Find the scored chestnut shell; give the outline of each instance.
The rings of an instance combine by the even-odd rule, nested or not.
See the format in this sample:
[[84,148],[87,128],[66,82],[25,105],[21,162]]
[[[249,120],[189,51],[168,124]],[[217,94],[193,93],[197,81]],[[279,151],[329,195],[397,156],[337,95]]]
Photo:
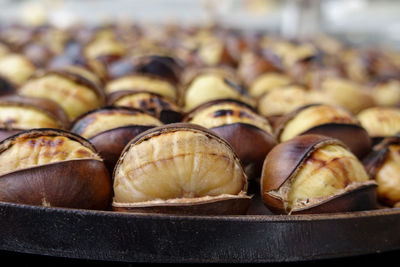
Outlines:
[[267,119],[257,114],[253,108],[242,102],[230,99],[221,99],[204,103],[187,114],[183,121],[186,122],[200,125],[211,130],[229,142],[238,156],[241,162],[244,167],[249,178],[253,178],[258,179],[260,174],[262,165],[265,157],[275,144],[271,126]]
[[121,107],[107,106],[87,112],[76,119],[71,126],[71,131],[89,140],[95,147],[101,157],[103,158],[106,165],[111,174],[113,171],[115,165],[119,158],[122,151],[127,143],[140,133],[151,128],[162,125],[162,123],[156,118],[142,110],[125,107]]
[[28,97],[18,95],[0,96],[0,141],[18,132],[35,128],[45,128],[66,129],[68,126],[68,119],[66,114],[62,108],[57,103],[47,99]]
[[97,154],[94,147],[85,139],[68,131],[42,128],[25,131],[10,137],[0,142],[0,189],[0,201],[43,206],[88,209],[97,209],[101,210],[109,208],[112,193],[111,178],[102,160]]
[[380,142],[374,146],[370,154],[363,159],[363,163],[368,173],[378,183],[377,192],[379,202],[386,206],[394,207],[398,207],[400,203],[400,181],[399,177],[400,169],[400,136],[386,137]]
[[208,73],[204,74],[201,74],[195,77],[187,86],[184,92],[184,108],[187,112],[205,103],[213,100],[224,99],[233,99],[238,100],[247,104],[251,106],[255,106],[255,102],[250,96],[244,88],[238,84],[228,79],[223,76],[216,73]]
[[174,102],[167,98],[161,95],[149,92],[143,91],[128,91],[118,91],[113,93],[108,96],[108,103],[109,105],[130,107],[147,111],[156,117],[165,124],[172,123],[181,122],[183,115],[179,107]]
[[361,124],[366,130],[372,139],[374,144],[379,143],[383,138],[387,137],[394,136],[400,133],[400,108],[392,107],[373,107],[364,110],[356,115]]
[[355,155],[351,153],[345,145],[337,139],[319,135],[302,135],[277,145],[269,153],[264,162],[261,179],[261,195],[266,206],[275,213],[295,214],[300,213],[318,213],[341,212],[372,209],[376,208],[376,182],[370,178],[362,164]]
[[145,131],[132,140],[125,148],[114,170],[114,189],[113,208],[118,211],[149,212],[214,215],[219,214],[245,214],[252,198],[246,194],[248,185],[248,181],[238,158],[229,143],[214,133],[201,126],[185,123],[174,123]]
[[298,135],[311,134],[316,134],[325,135],[333,138],[337,138],[347,145],[352,152],[359,158],[363,157],[371,150],[372,142],[367,131],[362,127],[356,117],[351,113],[342,107],[328,104],[311,104],[299,108],[282,117],[277,124],[275,131],[276,138],[278,142],[284,142]]
[[45,98],[55,101],[64,109],[67,114],[70,121],[72,121],[80,115],[88,111],[102,106],[105,102],[105,95],[101,88],[100,88],[90,81],[78,74],[72,72],[57,70],[52,71],[45,71],[33,77],[18,89],[18,93],[25,96]]

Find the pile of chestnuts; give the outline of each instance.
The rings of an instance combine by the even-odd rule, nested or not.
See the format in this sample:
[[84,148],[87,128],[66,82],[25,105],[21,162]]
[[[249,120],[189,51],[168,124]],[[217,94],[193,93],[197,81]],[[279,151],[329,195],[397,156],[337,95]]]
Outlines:
[[299,214],[347,212],[400,207],[400,53],[394,50],[352,46],[329,36],[319,36],[305,40],[291,40],[263,32],[249,32],[215,25],[187,26],[166,23],[158,26],[157,31],[150,25],[116,22],[92,27],[81,24],[61,29],[51,25],[34,26],[14,24],[0,26],[0,201],[28,205],[127,212],[198,215]]

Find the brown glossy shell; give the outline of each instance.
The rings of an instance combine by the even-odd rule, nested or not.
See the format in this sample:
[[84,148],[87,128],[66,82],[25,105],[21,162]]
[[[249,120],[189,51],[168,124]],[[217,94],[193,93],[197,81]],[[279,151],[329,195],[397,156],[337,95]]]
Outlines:
[[[267,156],[264,162],[260,184],[261,184],[261,195],[266,206],[275,213],[289,213],[285,209],[283,200],[268,193],[268,192],[277,190],[288,180],[296,176],[302,165],[312,153],[320,147],[331,144],[338,145],[348,148],[340,140],[325,136],[308,134],[296,137],[283,143],[279,144],[272,149]],[[291,211],[291,214],[300,213],[318,213],[363,210],[376,208],[376,183],[371,180],[358,187],[344,193],[327,198],[323,201],[313,206],[304,207],[304,209]]]
[[[333,122],[331,123],[326,123],[312,127],[299,135],[311,134],[324,135],[329,137],[338,139],[344,143],[350,150],[353,154],[354,153],[360,160],[370,152],[372,145],[372,141],[368,133],[360,124],[356,124],[338,123]],[[317,106],[322,104],[310,104],[299,108],[279,118],[280,119],[276,122],[275,135],[278,141],[287,123],[303,110],[313,106]]]
[[[251,202],[252,196],[247,196],[243,190],[239,195],[226,195],[214,197],[210,197],[205,199],[199,199],[199,201],[188,201],[185,199],[174,203],[170,203],[167,201],[151,203],[144,205],[137,205],[134,203],[118,203],[112,202],[113,210],[120,211],[147,213],[160,213],[171,214],[194,215],[224,215],[245,214]],[[213,132],[201,126],[188,123],[173,123],[171,124],[165,125],[153,128],[141,133],[128,143],[122,152],[121,156],[116,165],[113,176],[115,175],[115,171],[123,158],[125,153],[129,150],[131,145],[137,144],[153,137],[165,133],[183,130],[200,131],[207,135],[211,138],[215,138],[231,148],[234,157],[238,162],[239,159],[230,144]],[[245,186],[247,190],[247,180]]]
[[[99,160],[91,159],[81,159],[79,160],[70,160],[32,167],[19,170],[0,176],[0,201],[43,206],[51,206],[86,209],[97,209],[101,210],[108,209],[110,204],[111,198],[112,188],[110,176],[103,162]],[[0,154],[14,144],[21,140],[43,136],[63,136],[76,141],[95,152],[95,148],[86,140],[81,137],[66,131],[51,129],[36,129],[25,131],[4,140],[0,143]]]

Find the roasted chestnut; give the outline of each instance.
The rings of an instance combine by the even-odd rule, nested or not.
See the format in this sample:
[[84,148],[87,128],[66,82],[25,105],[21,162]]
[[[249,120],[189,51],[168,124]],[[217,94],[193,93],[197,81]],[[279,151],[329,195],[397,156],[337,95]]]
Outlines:
[[247,179],[239,160],[229,143],[214,133],[198,125],[183,123],[175,123],[153,128],[142,133],[133,139],[125,148],[114,170],[113,179],[114,196],[112,206],[116,211],[151,212],[187,214],[201,214],[205,215],[218,214],[245,214],[252,198],[246,194],[248,183]]
[[0,97],[0,141],[18,132],[35,128],[45,128],[66,129],[68,126],[68,119],[66,114],[62,108],[57,103],[47,99],[39,98],[34,98],[17,95],[6,96]]
[[381,140],[386,137],[394,136],[400,132],[400,108],[392,107],[374,107],[363,110],[358,115],[357,113],[357,117],[363,127],[365,128],[372,139],[374,144],[378,143]]
[[25,131],[10,137],[0,142],[0,197],[0,201],[51,207],[60,207],[103,210],[109,208],[112,192],[111,178],[102,160],[97,154],[94,148],[88,141],[81,137],[66,131],[42,128]]
[[36,72],[36,68],[32,62],[25,56],[21,54],[12,53],[4,56],[0,58],[0,77],[6,80],[10,83],[15,87],[21,86],[24,83]]
[[112,80],[107,83],[105,89],[108,95],[115,92],[120,91],[132,90],[135,91],[145,91],[158,94],[163,96],[169,99],[175,103],[178,99],[178,91],[177,87],[168,80],[154,75],[138,73],[124,76]]
[[319,135],[302,135],[277,145],[269,153],[264,162],[261,179],[261,193],[264,203],[272,212],[289,214],[304,213],[321,213],[355,211],[377,208],[376,197],[377,182],[370,178],[361,162],[357,158],[344,144],[337,139]]
[[356,117],[350,112],[339,106],[324,104],[311,104],[299,108],[281,118],[277,124],[275,132],[277,141],[280,142],[284,142],[298,135],[311,134],[317,134],[324,135],[339,139],[349,147],[352,152],[360,159],[366,155],[370,151],[372,144],[371,138],[366,130],[360,124]]
[[366,90],[362,85],[351,80],[337,77],[328,77],[322,81],[321,86],[321,90],[329,95],[337,104],[342,106],[350,111],[354,114],[358,113],[364,109],[375,106],[376,104],[374,99],[370,91]]
[[379,143],[374,146],[371,152],[363,161],[365,167],[370,176],[376,181],[378,185],[377,189],[378,199],[381,204],[392,207],[400,207],[400,181],[399,177],[400,169],[400,136],[386,137]]
[[290,79],[290,77],[285,74],[276,72],[269,72],[261,75],[256,78],[252,83],[249,88],[249,93],[252,97],[257,98],[266,93],[274,89],[280,88],[284,86],[288,86],[294,82]]
[[398,78],[386,78],[388,79],[383,79],[379,81],[374,82],[370,89],[373,97],[377,106],[385,106],[390,107],[399,106],[400,104],[400,79]]
[[93,110],[86,113],[77,118],[71,125],[71,131],[89,140],[95,147],[99,154],[103,159],[111,174],[117,161],[125,145],[138,134],[146,130],[163,124],[158,119],[147,113],[141,110],[124,107],[117,107],[109,106]]
[[298,85],[287,85],[282,87],[277,90],[272,90],[262,95],[258,98],[257,105],[257,110],[261,115],[266,117],[270,120],[273,125],[279,118],[293,111],[298,108],[305,105],[318,103],[335,104],[333,100],[328,96],[322,92],[315,90],[307,90],[304,86]]
[[184,92],[184,108],[187,112],[191,110],[202,104],[213,100],[230,98],[238,100],[252,106],[255,106],[255,102],[248,93],[245,88],[221,75],[214,73],[208,73],[206,74],[201,74],[195,77],[190,83]]
[[238,156],[249,178],[254,178],[258,179],[260,174],[262,165],[265,157],[275,144],[271,126],[268,120],[256,113],[254,109],[246,104],[237,100],[225,99],[221,99],[208,102],[196,108],[187,114],[183,121],[195,124],[200,125],[211,130],[229,142]]
[[118,91],[109,95],[108,98],[108,104],[116,106],[122,106],[140,109],[150,112],[153,116],[157,117],[159,120],[165,124],[179,122],[182,120],[183,115],[179,106],[169,99],[161,95],[149,92],[143,91]]
[[70,121],[72,121],[80,115],[88,111],[102,106],[105,102],[105,95],[101,88],[100,88],[90,81],[78,74],[66,71],[60,71],[47,71],[40,73],[33,77],[18,89],[18,93],[23,96],[46,98],[55,101],[64,109],[67,114]]

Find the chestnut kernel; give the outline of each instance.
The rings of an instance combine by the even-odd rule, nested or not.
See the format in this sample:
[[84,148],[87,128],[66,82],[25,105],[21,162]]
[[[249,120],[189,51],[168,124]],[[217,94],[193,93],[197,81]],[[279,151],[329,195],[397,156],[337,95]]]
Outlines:
[[264,162],[261,179],[261,192],[264,203],[272,212],[289,214],[302,213],[315,213],[342,212],[371,209],[376,208],[376,182],[370,178],[361,162],[348,149],[344,144],[337,139],[319,135],[302,135],[277,145],[268,154]]
[[114,187],[113,209],[122,211],[155,212],[189,214],[245,214],[252,198],[246,194],[248,184],[247,178],[237,157],[230,145],[216,134],[200,126],[186,123],[175,123],[150,129],[142,133],[132,140],[125,148],[114,170],[113,176],[114,182]]

